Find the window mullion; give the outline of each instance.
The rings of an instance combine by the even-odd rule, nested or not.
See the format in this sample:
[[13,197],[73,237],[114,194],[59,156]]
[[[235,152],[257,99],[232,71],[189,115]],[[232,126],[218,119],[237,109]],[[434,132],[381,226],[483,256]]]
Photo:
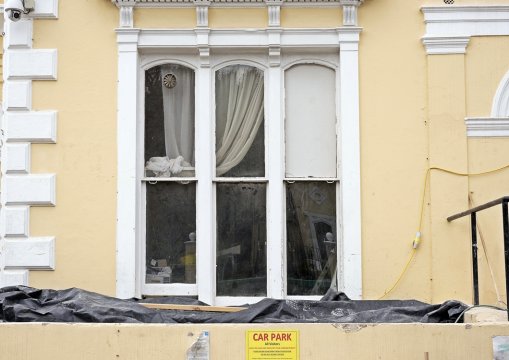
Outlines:
[[215,228],[214,224],[215,214],[215,203],[212,190],[212,179],[214,159],[213,131],[210,118],[212,85],[211,80],[211,70],[207,67],[201,67],[197,70],[196,101],[196,131],[195,152],[197,184],[197,256],[197,280],[199,300],[203,301],[209,304],[214,304],[215,294]]
[[283,150],[284,142],[283,126],[281,100],[281,80],[282,72],[280,67],[270,67],[267,72],[266,94],[265,99],[266,114],[267,146],[267,171],[269,183],[267,191],[267,278],[267,296],[274,298],[284,298],[286,293],[285,286],[285,272],[286,266],[285,262],[284,221],[283,211],[284,207],[284,189],[283,180],[284,169],[282,164],[284,164],[284,154]]

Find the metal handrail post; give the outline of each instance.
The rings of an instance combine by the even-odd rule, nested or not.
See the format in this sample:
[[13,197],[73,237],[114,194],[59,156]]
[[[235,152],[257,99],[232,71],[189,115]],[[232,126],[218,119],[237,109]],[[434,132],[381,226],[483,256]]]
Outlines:
[[[502,203],[502,211],[504,240],[504,247],[505,271],[506,293],[506,301],[509,301],[509,243],[509,224],[508,205],[508,201],[506,198]],[[509,319],[509,306],[508,308],[508,321]]]
[[471,215],[471,226],[472,248],[472,266],[474,298],[474,305],[479,305],[479,293],[478,270],[478,260],[477,231],[477,227],[476,214],[474,211]]

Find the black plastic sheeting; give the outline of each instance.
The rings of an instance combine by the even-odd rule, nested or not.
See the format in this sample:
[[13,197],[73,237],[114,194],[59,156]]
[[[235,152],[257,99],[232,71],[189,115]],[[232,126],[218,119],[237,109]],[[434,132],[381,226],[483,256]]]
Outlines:
[[[357,301],[348,299],[347,295],[330,291],[319,301],[264,299],[242,311],[233,313],[223,313],[200,311],[182,311],[149,309],[137,303],[136,299],[122,300],[75,288],[64,290],[43,290],[21,286],[0,288],[0,322],[75,322],[98,323],[408,323],[412,322],[431,323],[442,323],[453,322],[468,307],[459,301],[448,301],[438,305],[432,305],[414,300],[386,300],[382,301],[368,300]],[[167,297],[142,300],[147,302],[204,305],[198,301],[182,297]]]

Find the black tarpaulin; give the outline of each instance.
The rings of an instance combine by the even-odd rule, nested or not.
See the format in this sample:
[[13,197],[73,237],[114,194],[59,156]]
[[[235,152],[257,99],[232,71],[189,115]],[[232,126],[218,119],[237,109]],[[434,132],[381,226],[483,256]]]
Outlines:
[[[202,311],[158,310],[147,308],[137,303],[136,299],[122,300],[75,288],[64,290],[37,289],[22,286],[0,288],[0,321],[7,322],[75,322],[98,323],[409,323],[413,322],[430,323],[442,323],[453,322],[468,307],[460,302],[451,300],[435,306],[414,300],[349,300],[347,296],[341,293],[329,292],[321,301],[263,299],[241,311],[232,313],[222,313]],[[180,297],[156,298],[150,301],[160,303],[204,305],[196,300]]]

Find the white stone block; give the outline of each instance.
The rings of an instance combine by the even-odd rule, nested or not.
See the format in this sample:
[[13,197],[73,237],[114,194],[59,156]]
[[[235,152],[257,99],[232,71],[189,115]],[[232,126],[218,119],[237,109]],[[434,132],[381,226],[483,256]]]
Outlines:
[[30,13],[30,17],[39,18],[45,18],[54,19],[58,18],[58,0],[36,0],[34,13]]
[[27,270],[7,270],[0,273],[0,287],[21,285],[28,286],[28,277],[29,275]]
[[4,148],[4,165],[3,170],[8,174],[16,173],[21,174],[26,174],[30,172],[30,144],[26,143],[7,143]]
[[3,210],[3,221],[5,221],[4,232],[5,237],[28,237],[29,231],[29,206],[18,206],[16,207],[5,207]]
[[55,265],[54,262],[54,237],[42,237],[38,238],[18,239],[5,239],[5,265],[6,269],[18,268],[42,270],[53,270]]
[[17,22],[9,21],[5,22],[5,42],[4,47],[7,49],[23,48],[28,49],[32,47],[33,21],[32,19],[23,19]]
[[54,206],[56,202],[55,190],[56,182],[54,174],[39,174],[37,175],[6,175],[4,178],[4,197],[6,205],[31,205]]
[[42,111],[40,112],[23,112],[25,113],[7,112],[4,115],[4,123],[5,135],[8,142],[21,142],[44,143],[55,143],[57,127],[56,123],[57,119],[57,111]]
[[7,81],[5,85],[6,90],[4,94],[5,109],[9,111],[10,110],[25,110],[30,111],[32,104],[32,87],[31,81]]
[[21,79],[52,80],[57,80],[57,49],[38,49],[36,50],[10,50],[5,53],[5,67],[4,71],[8,80]]

